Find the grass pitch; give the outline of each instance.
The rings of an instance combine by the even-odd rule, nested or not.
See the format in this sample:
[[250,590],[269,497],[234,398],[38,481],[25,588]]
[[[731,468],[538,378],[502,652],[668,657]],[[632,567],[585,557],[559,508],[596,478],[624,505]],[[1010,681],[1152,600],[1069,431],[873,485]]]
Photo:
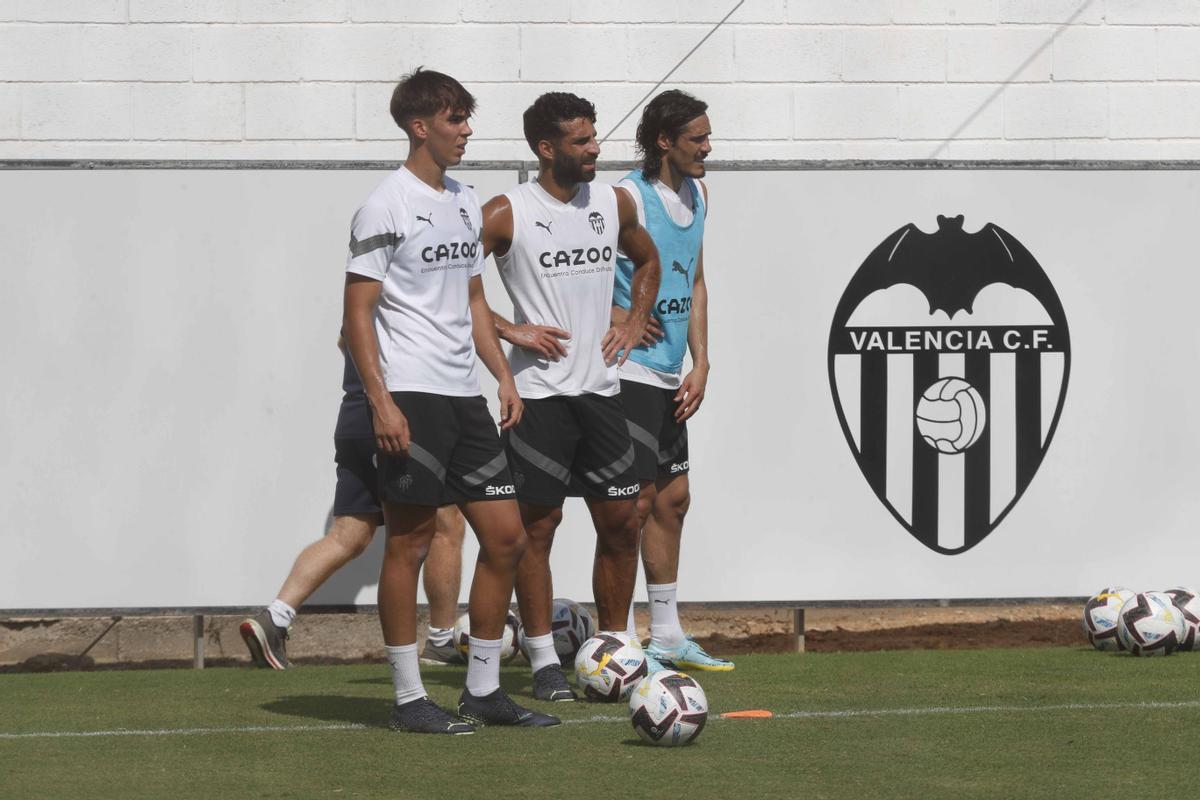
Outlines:
[[[629,724],[624,705],[528,703],[559,714],[569,724],[544,730],[485,729],[467,738],[396,734],[385,730],[392,690],[386,665],[306,667],[283,673],[242,669],[106,672],[0,676],[0,796],[7,798],[366,798],[561,797],[582,793],[699,798],[941,798],[1091,798],[1187,785],[1187,765],[1195,753],[1189,732],[1200,728],[1200,653],[1145,660],[1066,647],[1061,649],[891,652],[740,657],[732,674],[695,673],[710,699],[710,723],[693,746],[659,749],[640,743]],[[423,668],[426,686],[436,701],[453,708],[463,680],[462,668]],[[510,667],[504,671],[505,688],[524,702],[528,699],[528,668]],[[773,719],[721,720],[717,713],[750,708],[770,709]]]

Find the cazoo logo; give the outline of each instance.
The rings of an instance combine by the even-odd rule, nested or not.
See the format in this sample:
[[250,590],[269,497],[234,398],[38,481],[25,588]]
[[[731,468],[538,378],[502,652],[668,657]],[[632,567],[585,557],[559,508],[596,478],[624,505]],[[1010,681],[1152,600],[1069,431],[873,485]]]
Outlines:
[[543,251],[539,256],[539,264],[546,269],[552,269],[567,266],[580,266],[603,263],[611,261],[613,252],[609,245],[602,248],[591,247],[587,248],[576,248],[571,250]]
[[973,234],[963,230],[963,217],[937,217],[938,230],[927,234],[911,222],[890,235],[869,254],[848,284],[835,311],[828,347],[828,372],[837,415],[848,445],[871,489],[901,525],[922,544],[945,555],[965,552],[995,530],[1031,483],[1053,438],[1064,404],[1071,360],[1070,334],[1062,305],[1051,281],[1030,252],[1011,234],[990,222]]

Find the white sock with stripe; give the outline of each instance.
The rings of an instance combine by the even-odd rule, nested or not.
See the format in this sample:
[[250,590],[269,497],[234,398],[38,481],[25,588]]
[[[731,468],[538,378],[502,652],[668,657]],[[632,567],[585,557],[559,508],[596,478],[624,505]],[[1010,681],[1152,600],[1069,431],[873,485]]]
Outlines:
[[396,703],[400,705],[420,698],[426,695],[420,675],[417,645],[413,643],[408,645],[396,646],[385,646],[389,663],[391,667]]
[[650,623],[651,643],[659,647],[670,648],[678,647],[684,643],[685,636],[679,620],[676,601],[677,582],[668,584],[647,584],[647,590],[650,602]]
[[466,684],[467,692],[476,697],[484,697],[500,688],[499,669],[502,643],[502,639],[485,640],[470,635]]

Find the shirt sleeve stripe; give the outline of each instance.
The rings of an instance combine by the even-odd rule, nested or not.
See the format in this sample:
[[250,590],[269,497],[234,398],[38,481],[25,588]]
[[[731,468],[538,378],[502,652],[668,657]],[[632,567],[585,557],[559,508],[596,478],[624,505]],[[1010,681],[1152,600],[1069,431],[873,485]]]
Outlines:
[[351,257],[356,258],[384,247],[397,245],[404,238],[393,232],[388,232],[366,238],[360,241],[355,238],[352,233],[349,245]]

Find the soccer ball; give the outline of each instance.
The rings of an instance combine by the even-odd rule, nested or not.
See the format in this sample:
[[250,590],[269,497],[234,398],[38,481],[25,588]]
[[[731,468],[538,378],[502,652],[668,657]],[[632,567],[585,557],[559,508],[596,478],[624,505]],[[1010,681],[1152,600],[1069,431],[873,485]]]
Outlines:
[[690,675],[670,670],[662,670],[642,679],[630,696],[629,705],[632,725],[642,739],[654,745],[673,746],[687,744],[699,736],[707,721],[708,711],[706,696],[701,686]]
[[588,699],[598,701],[616,702],[627,698],[639,681],[647,675],[647,665],[645,655],[640,645],[625,633],[597,635],[585,641],[576,654],[575,661],[576,681]]
[[954,454],[963,452],[977,441],[983,432],[986,421],[986,410],[980,393],[963,379],[955,377],[941,378],[927,388],[918,402],[916,412],[916,423],[918,430],[927,444],[942,453]]
[[[518,645],[520,626],[520,620],[510,611],[507,615],[501,638],[501,663],[507,663],[513,660],[519,651]],[[463,614],[457,619],[453,630],[452,641],[455,647],[462,655],[465,661],[469,656],[470,620],[469,622],[469,612]]]
[[[556,598],[552,601],[551,618],[551,632],[553,636],[555,650],[562,665],[571,664],[582,643],[593,636],[595,629],[590,613],[581,605],[572,600],[564,598]],[[519,642],[520,649],[528,660],[529,656],[524,630],[522,627]]]
[[1122,605],[1135,594],[1130,590],[1118,587],[1106,587],[1087,601],[1083,614],[1083,629],[1088,641],[1099,651],[1118,651],[1124,649],[1117,634],[1118,622],[1118,614]]
[[1175,606],[1184,617],[1185,633],[1178,649],[1189,651],[1197,649],[1198,644],[1197,639],[1200,632],[1200,598],[1193,590],[1182,588],[1173,588],[1164,592],[1171,597]]
[[1123,647],[1138,656],[1167,655],[1174,651],[1185,636],[1186,628],[1183,615],[1173,603],[1170,595],[1162,592],[1137,593],[1123,604],[1118,615],[1118,636]]

